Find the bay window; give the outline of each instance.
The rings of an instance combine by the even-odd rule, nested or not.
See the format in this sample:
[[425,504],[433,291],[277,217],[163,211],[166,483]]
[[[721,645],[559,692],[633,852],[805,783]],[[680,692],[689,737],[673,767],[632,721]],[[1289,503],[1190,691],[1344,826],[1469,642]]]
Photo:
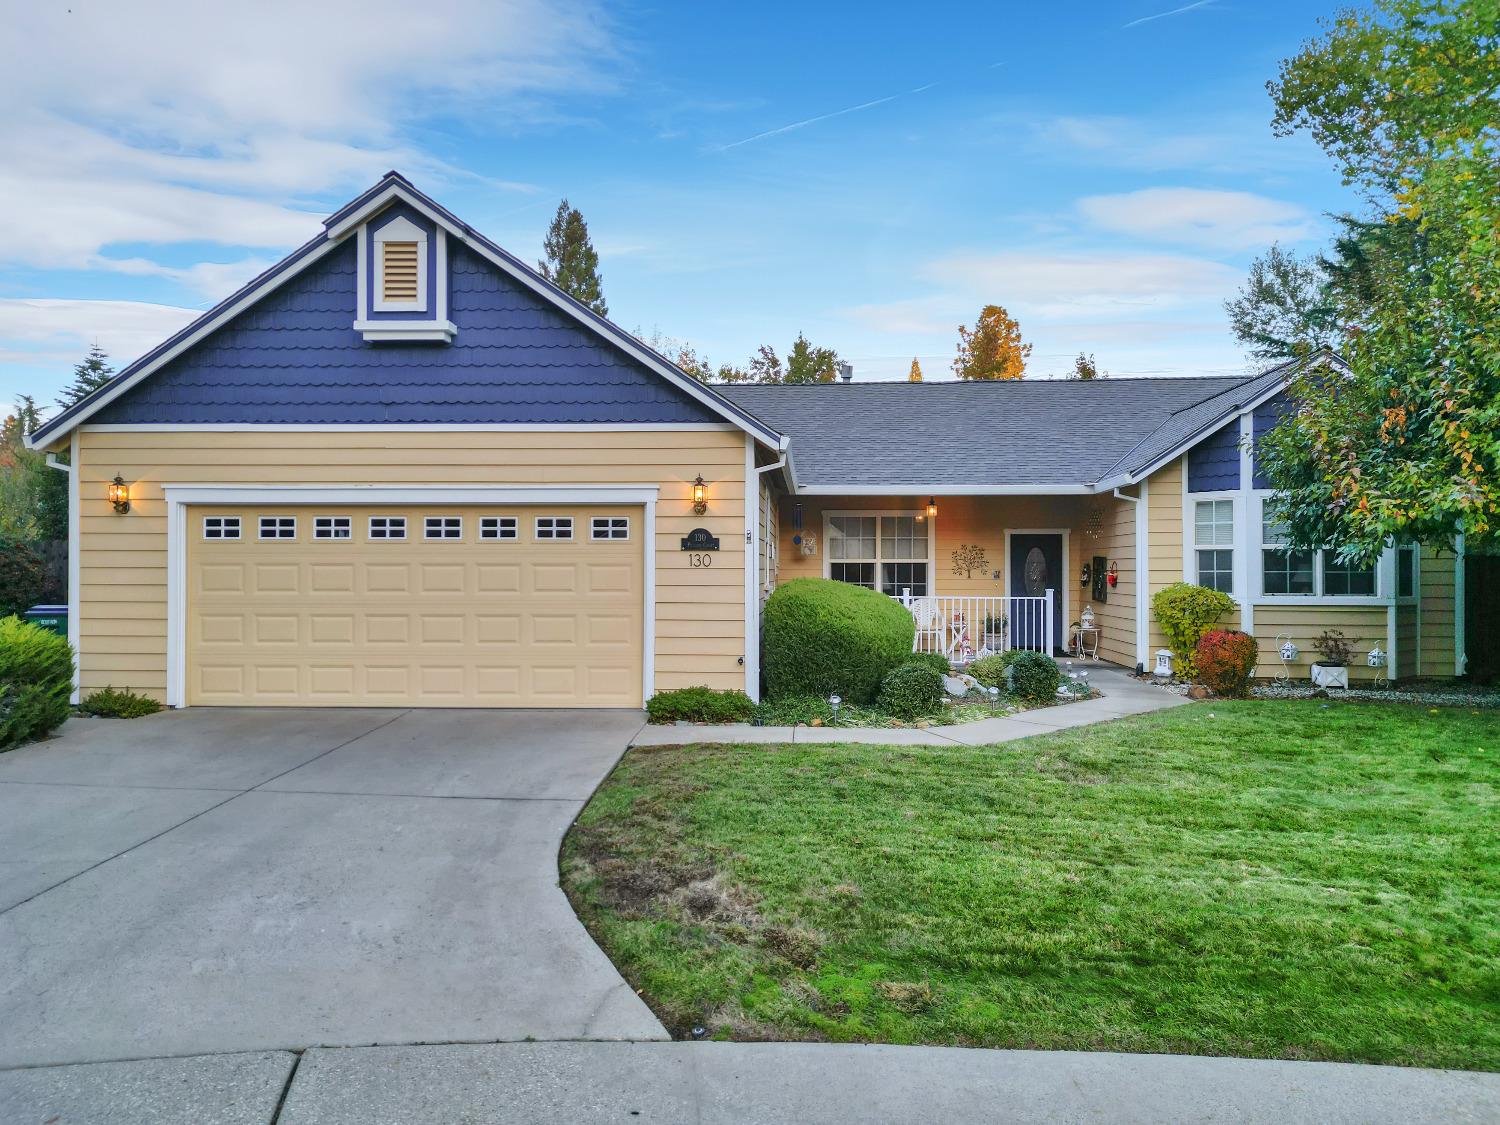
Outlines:
[[829,577],[895,596],[908,592],[913,596],[927,596],[929,589],[928,525],[913,514],[848,514],[828,516],[826,538]]

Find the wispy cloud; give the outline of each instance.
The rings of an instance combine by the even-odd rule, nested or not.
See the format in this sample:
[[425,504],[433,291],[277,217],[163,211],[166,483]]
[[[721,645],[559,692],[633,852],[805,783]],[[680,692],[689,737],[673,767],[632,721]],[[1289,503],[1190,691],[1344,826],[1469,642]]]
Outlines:
[[1138,18],[1122,25],[1122,29],[1128,29],[1142,24],[1192,11],[1209,6],[1215,0],[1196,0],[1196,2],[1174,9]]
[[1123,193],[1085,197],[1078,202],[1078,212],[1100,229],[1138,239],[1184,245],[1207,250],[1235,252],[1263,248],[1274,242],[1294,243],[1318,236],[1315,218],[1298,205],[1249,192],[1160,187]]
[[735,141],[714,147],[713,151],[724,152],[759,141],[794,131],[828,120],[863,111],[932,89],[939,83],[934,82],[917,87],[907,91],[887,96],[794,122]]

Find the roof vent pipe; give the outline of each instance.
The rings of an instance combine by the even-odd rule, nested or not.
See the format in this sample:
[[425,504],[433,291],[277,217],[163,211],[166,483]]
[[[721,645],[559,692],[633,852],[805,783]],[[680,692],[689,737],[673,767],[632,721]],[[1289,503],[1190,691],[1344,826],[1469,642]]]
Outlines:
[[838,362],[837,369],[840,379],[845,383],[852,383],[853,373],[853,369],[852,364],[845,362]]

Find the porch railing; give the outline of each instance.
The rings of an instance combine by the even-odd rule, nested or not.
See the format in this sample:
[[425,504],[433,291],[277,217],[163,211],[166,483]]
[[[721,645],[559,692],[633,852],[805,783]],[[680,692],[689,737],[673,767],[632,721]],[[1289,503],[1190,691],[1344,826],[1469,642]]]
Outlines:
[[958,663],[966,663],[983,654],[1002,652],[1012,648],[1028,649],[1049,654],[1053,651],[1055,590],[1047,589],[1042,596],[992,597],[949,596],[913,596],[906,590],[897,598],[912,614],[916,624],[914,651],[939,653]]

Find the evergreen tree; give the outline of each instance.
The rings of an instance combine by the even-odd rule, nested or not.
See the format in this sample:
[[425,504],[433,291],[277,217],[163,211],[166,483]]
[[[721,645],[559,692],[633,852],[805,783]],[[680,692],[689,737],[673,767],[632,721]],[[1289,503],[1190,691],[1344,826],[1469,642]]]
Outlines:
[[984,307],[974,328],[959,327],[960,341],[952,368],[961,380],[1019,379],[1024,377],[1026,362],[1033,345],[1022,342],[1018,322],[1001,306],[991,305]]
[[919,383],[923,381],[923,374],[918,359],[914,357],[911,363],[908,376],[908,381],[914,383]]
[[60,405],[65,409],[75,404],[109,381],[114,376],[114,369],[109,365],[107,354],[96,342],[84,360],[75,366],[73,380],[62,392],[58,400]]
[[1254,358],[1278,361],[1295,357],[1335,342],[1334,315],[1328,290],[1329,264],[1316,259],[1305,261],[1273,244],[1267,253],[1252,262],[1247,280],[1235,299],[1224,302],[1233,333]]
[[586,222],[578,210],[571,207],[565,197],[560,203],[544,242],[545,260],[538,263],[540,271],[546,279],[602,317],[608,314],[608,307],[602,292],[602,282],[598,270],[599,259],[590,239]]

